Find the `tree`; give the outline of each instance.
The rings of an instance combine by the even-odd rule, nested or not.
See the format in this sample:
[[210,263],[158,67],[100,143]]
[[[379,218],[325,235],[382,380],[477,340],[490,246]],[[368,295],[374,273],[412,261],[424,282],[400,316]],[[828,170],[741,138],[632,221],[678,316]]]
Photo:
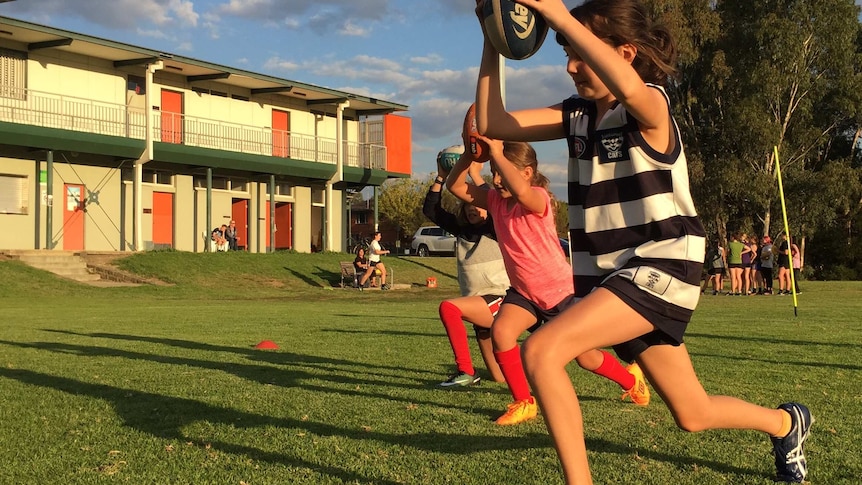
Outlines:
[[395,179],[387,181],[382,185],[379,195],[379,209],[380,213],[399,228],[400,237],[413,234],[417,229],[427,222],[427,218],[422,214],[422,205],[433,176],[427,175],[420,179],[416,178]]

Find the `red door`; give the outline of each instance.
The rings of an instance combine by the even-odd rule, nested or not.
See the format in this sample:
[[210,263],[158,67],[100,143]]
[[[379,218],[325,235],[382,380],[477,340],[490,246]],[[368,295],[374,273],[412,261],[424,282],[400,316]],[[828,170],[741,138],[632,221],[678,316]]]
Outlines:
[[159,247],[173,247],[173,193],[153,192],[152,215],[152,236],[154,245],[159,245]]
[[276,225],[277,230],[275,239],[276,249],[292,249],[292,204],[283,202],[279,203],[276,203],[276,209],[275,213]]
[[63,249],[69,251],[84,250],[84,219],[85,199],[85,188],[83,185],[71,184],[64,184],[65,201],[63,215],[63,227],[62,231],[63,243]]
[[161,94],[161,141],[167,143],[183,144],[183,93],[177,92],[162,89]]
[[232,219],[236,225],[237,235],[238,239],[237,244],[238,249],[243,250],[247,249],[248,231],[248,222],[247,218],[248,210],[248,199],[233,199],[232,204]]
[[272,112],[272,127],[273,151],[272,155],[276,157],[289,157],[290,152],[289,139],[289,113],[284,111],[274,110]]

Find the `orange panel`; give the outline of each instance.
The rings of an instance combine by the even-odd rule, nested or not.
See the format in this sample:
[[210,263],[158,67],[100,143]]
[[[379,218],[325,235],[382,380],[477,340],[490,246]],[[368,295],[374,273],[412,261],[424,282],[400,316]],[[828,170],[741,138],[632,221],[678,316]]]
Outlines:
[[241,249],[246,249],[248,238],[248,220],[247,216],[248,212],[248,200],[244,199],[233,199],[232,204],[232,218],[236,224],[238,240],[237,247]]
[[177,92],[162,89],[161,94],[161,141],[167,143],[183,144],[183,93]]
[[289,157],[289,135],[290,125],[288,112],[273,109],[272,114],[272,155],[278,157]]
[[152,206],[152,233],[153,243],[173,246],[173,193],[154,192]]
[[388,114],[384,116],[384,133],[385,145],[387,148],[387,171],[405,174],[412,174],[412,147],[411,142],[412,136],[411,119],[403,116]]
[[276,212],[275,216],[276,224],[276,249],[292,249],[292,204],[288,203],[276,203]]
[[84,250],[84,215],[86,206],[85,197],[85,187],[82,185],[64,184],[64,194],[65,196],[63,214],[63,227],[62,231],[63,245],[64,250]]

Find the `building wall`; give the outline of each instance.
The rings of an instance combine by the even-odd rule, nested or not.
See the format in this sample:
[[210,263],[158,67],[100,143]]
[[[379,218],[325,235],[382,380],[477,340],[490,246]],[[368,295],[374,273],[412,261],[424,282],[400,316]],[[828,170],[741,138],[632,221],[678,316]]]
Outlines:
[[23,176],[27,178],[28,198],[28,209],[27,214],[0,214],[0,225],[3,229],[0,233],[0,248],[17,249],[35,249],[37,237],[44,241],[44,234],[36,234],[36,219],[40,211],[41,190],[37,173],[37,164],[32,160],[23,160],[7,158],[0,158],[0,174],[6,175]]
[[[56,152],[53,166],[53,221],[50,231],[55,249],[62,249],[64,241],[63,226],[64,182],[83,185],[89,197],[84,216],[84,250],[91,251],[151,249],[153,239],[153,193],[166,192],[173,194],[172,228],[174,249],[186,251],[207,250],[210,230],[232,218],[232,198],[248,199],[248,251],[265,251],[268,244],[265,209],[268,199],[266,182],[249,181],[243,191],[212,190],[212,220],[206,221],[206,190],[196,186],[194,173],[200,174],[200,168],[178,168],[192,173],[174,172],[169,183],[143,182],[141,196],[143,212],[140,228],[144,246],[135,248],[134,214],[135,196],[131,176],[132,160],[119,161],[82,154]],[[290,112],[290,133],[335,140],[337,121],[332,106],[306,106],[302,101],[273,94],[256,96],[253,102],[231,99],[232,95],[250,97],[250,90],[220,84],[216,81],[189,83],[180,73],[163,70],[156,72],[149,103],[160,108],[162,88],[184,93],[184,115],[217,122],[246,125],[264,130],[271,129],[273,108]],[[43,99],[79,103],[109,103],[115,106],[145,107],[145,97],[128,91],[127,75],[144,76],[144,68],[133,66],[115,68],[111,61],[69,53],[58,49],[44,49],[27,53],[27,87]],[[0,249],[27,249],[47,247],[44,228],[47,220],[47,208],[42,198],[44,187],[39,184],[39,171],[47,169],[43,154],[37,162],[20,153],[0,160],[0,174],[27,176],[29,196],[29,211],[26,215],[0,214]],[[314,186],[295,186],[291,195],[277,195],[275,201],[292,203],[292,248],[300,252],[311,252],[313,243],[317,248],[323,247],[325,214],[324,197],[317,197],[326,181],[320,180]],[[329,250],[342,250],[347,236],[338,228],[346,228],[343,191],[333,190],[331,227],[335,230]],[[343,137],[350,142],[360,142],[360,121],[344,118]],[[56,128],[87,131],[86,127],[66,125],[71,121],[56,116]],[[1,39],[2,47],[26,51],[26,45]],[[199,90],[220,91],[228,97],[204,93]],[[86,123],[85,119],[76,119],[74,123]],[[328,110],[325,115],[316,110]]]

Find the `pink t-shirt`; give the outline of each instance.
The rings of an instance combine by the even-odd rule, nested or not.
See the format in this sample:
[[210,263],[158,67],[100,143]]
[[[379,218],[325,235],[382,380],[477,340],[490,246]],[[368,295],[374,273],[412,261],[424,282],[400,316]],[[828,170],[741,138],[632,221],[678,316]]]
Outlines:
[[556,231],[555,221],[550,198],[546,190],[538,187],[531,188],[541,192],[546,202],[545,214],[538,214],[527,210],[520,204],[515,203],[510,209],[509,203],[512,199],[502,198],[496,190],[490,190],[488,194],[488,210],[493,220],[498,241],[509,278],[513,288],[543,309],[553,308],[566,297],[574,293],[572,270],[562,250]]

